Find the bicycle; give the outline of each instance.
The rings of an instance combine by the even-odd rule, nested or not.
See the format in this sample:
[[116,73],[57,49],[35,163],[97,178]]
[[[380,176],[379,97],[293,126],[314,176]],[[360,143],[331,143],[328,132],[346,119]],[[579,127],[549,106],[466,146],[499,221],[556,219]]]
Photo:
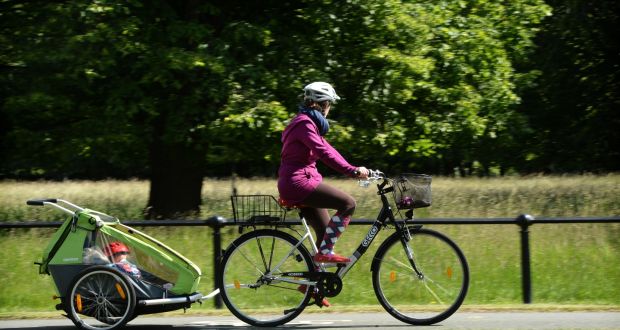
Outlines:
[[[467,293],[469,282],[469,270],[466,258],[456,243],[446,236],[436,231],[424,228],[413,222],[413,209],[431,205],[430,183],[431,177],[424,175],[404,175],[395,179],[388,178],[380,171],[372,171],[369,179],[361,184],[367,186],[372,182],[377,182],[377,193],[383,203],[376,220],[354,253],[350,256],[351,262],[344,264],[315,264],[311,256],[318,252],[306,220],[300,215],[303,232],[297,237],[278,229],[284,226],[291,227],[284,220],[290,208],[284,208],[271,195],[255,195],[231,196],[234,218],[239,224],[240,233],[246,226],[255,229],[242,235],[232,242],[223,254],[217,281],[221,296],[228,309],[239,319],[253,326],[275,326],[284,324],[294,319],[309,305],[314,303],[319,305],[324,297],[336,297],[341,291],[343,286],[342,279],[364,254],[382,229],[392,226],[395,230],[378,248],[371,265],[373,287],[376,297],[387,312],[400,321],[414,325],[430,325],[446,319],[460,307]],[[393,195],[398,214],[402,210],[406,210],[404,220],[397,220],[386,195]],[[256,229],[259,225],[266,225],[274,228]],[[305,241],[311,246],[312,253],[306,248]],[[335,272],[327,271],[332,267],[336,267]]]

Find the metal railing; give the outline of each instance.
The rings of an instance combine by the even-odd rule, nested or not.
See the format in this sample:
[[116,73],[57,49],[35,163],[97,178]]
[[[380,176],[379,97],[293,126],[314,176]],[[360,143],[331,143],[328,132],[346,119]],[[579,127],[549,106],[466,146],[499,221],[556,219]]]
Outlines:
[[[522,280],[522,291],[523,303],[528,304],[532,302],[531,267],[529,229],[530,225],[539,224],[582,223],[620,223],[620,216],[598,217],[580,217],[540,218],[536,219],[530,215],[522,214],[515,218],[416,218],[414,222],[420,224],[445,225],[516,225],[520,227],[521,274]],[[215,288],[217,285],[217,278],[219,270],[219,262],[222,252],[222,245],[221,228],[228,226],[237,226],[237,223],[218,216],[214,216],[206,220],[138,220],[122,221],[123,224],[130,226],[155,227],[166,226],[207,226],[213,229],[213,261]],[[59,227],[63,222],[26,221],[24,222],[0,222],[0,229],[31,228],[52,228]],[[371,225],[376,220],[362,219],[353,219],[351,225]],[[215,308],[223,308],[222,302],[219,296],[215,299]],[[302,223],[298,220],[288,220],[284,223],[294,225]]]

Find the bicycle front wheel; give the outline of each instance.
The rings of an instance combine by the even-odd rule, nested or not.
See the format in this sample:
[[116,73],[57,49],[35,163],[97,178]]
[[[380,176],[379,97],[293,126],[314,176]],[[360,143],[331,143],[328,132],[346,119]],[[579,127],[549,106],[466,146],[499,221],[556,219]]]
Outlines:
[[432,230],[417,228],[408,228],[411,238],[408,242],[401,233],[397,232],[391,235],[381,246],[378,250],[372,265],[373,273],[373,285],[376,296],[386,311],[399,320],[414,325],[429,325],[442,321],[451,315],[460,307],[467,293],[469,282],[469,270],[467,262],[462,252],[454,242],[444,235]]
[[221,297],[230,311],[242,321],[255,326],[276,326],[289,322],[301,313],[310,299],[310,286],[302,286],[302,279],[291,277],[282,273],[313,271],[314,267],[311,257],[306,248],[293,236],[278,230],[265,229],[250,232],[243,235],[234,241],[225,252],[221,265],[221,275],[219,279],[219,285]]

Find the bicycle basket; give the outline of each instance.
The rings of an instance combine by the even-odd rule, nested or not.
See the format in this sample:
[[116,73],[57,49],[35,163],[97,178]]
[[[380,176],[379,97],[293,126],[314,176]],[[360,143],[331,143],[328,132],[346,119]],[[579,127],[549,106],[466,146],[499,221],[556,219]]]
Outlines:
[[410,209],[421,208],[430,206],[432,201],[431,194],[431,176],[422,174],[403,174],[394,180],[393,183],[395,187],[394,192],[394,196],[397,209]]
[[250,224],[257,224],[261,223],[266,224],[284,221],[285,215],[285,210],[281,207],[273,196],[269,195],[235,195],[230,197],[232,203],[234,222],[244,222]]

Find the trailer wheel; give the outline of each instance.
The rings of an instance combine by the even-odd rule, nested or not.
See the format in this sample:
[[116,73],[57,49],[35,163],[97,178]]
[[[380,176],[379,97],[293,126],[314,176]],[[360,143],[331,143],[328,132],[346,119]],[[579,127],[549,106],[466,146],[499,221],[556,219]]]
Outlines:
[[78,328],[90,330],[108,330],[120,328],[135,317],[134,312],[136,304],[136,296],[135,291],[125,275],[110,267],[102,266],[93,266],[78,274],[72,282],[65,297],[65,306],[69,317]]

